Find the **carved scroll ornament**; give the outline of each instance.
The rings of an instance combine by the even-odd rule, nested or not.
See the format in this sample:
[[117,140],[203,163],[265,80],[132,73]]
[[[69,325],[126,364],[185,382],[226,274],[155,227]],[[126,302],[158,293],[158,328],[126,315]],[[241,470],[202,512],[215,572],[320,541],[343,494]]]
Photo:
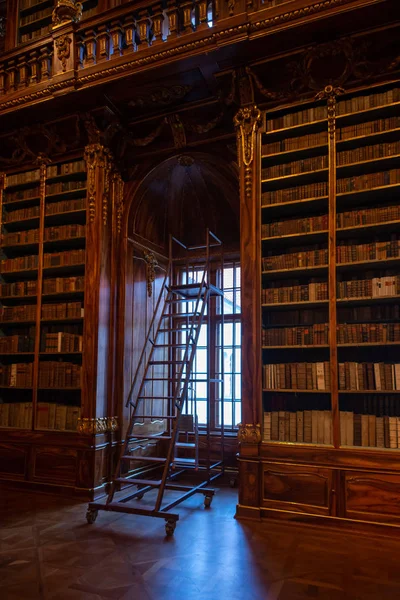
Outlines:
[[82,15],[82,4],[73,0],[57,0],[57,3],[54,9],[52,14],[52,18],[53,26],[57,26],[65,23],[72,22],[77,22],[81,19]]
[[144,257],[146,264],[146,272],[147,288],[148,296],[151,297],[152,295],[152,285],[155,280],[155,269],[158,265],[158,262],[153,253],[144,253]]
[[91,144],[85,147],[85,153],[84,157],[87,165],[88,177],[88,192],[89,220],[92,224],[95,220],[96,210],[96,167],[105,170],[105,190],[103,196],[103,205],[102,209],[103,221],[106,225],[107,221],[107,207],[109,188],[109,178],[110,166],[112,162],[112,156],[110,151],[100,144]]
[[238,440],[241,445],[251,444],[252,445],[261,443],[262,439],[261,428],[260,424],[245,424],[241,423],[237,426],[239,427],[238,434]]
[[118,417],[101,417],[97,418],[79,418],[77,428],[78,433],[83,434],[97,434],[102,433],[113,432],[118,430]]
[[261,124],[261,112],[254,104],[253,106],[241,108],[235,116],[233,121],[237,131],[238,152],[239,166],[243,163],[248,168],[254,159],[254,149],[256,138],[256,133]]
[[66,72],[67,60],[70,56],[70,46],[73,40],[69,36],[63,35],[56,39],[55,43],[57,50],[57,56],[62,64],[63,72]]

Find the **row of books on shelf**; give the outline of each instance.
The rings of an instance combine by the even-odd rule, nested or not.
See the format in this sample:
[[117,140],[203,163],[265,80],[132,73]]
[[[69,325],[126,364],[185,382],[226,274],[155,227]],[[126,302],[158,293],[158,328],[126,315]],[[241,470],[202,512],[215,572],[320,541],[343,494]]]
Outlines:
[[38,268],[39,259],[38,255],[28,255],[14,258],[10,258],[2,260],[0,264],[0,273],[8,273],[16,271],[20,271],[36,269]]
[[313,301],[322,301],[328,299],[328,282],[313,282],[306,284],[295,284],[288,286],[283,285],[281,282],[277,282],[275,287],[267,288],[263,288],[261,291],[261,299],[263,304],[270,304]]
[[0,385],[6,387],[32,387],[33,383],[33,363],[24,363],[2,364],[0,362]]
[[5,181],[5,188],[12,186],[35,182],[40,180],[40,169],[35,169],[30,171],[26,171],[22,173],[7,175]]
[[6,189],[4,195],[4,203],[7,204],[22,200],[34,198],[39,198],[40,194],[40,186],[35,186],[35,187],[10,191]]
[[332,413],[328,410],[306,410],[292,411],[278,410],[280,411],[264,412],[263,421],[263,439],[265,442],[272,441],[299,443],[332,444]]
[[[291,412],[282,410],[282,411],[265,412],[263,419],[263,438],[264,442],[275,441],[298,443],[332,444],[332,418],[331,411],[315,410],[309,410]],[[395,449],[400,447],[400,417],[395,416],[353,413],[352,411],[340,411],[340,445],[345,446],[357,446]]]
[[[343,141],[358,137],[363,137],[396,129],[400,127],[400,116],[395,115],[390,117],[354,124],[342,127],[337,127],[336,132],[336,141]],[[262,153],[267,156],[290,151],[310,148],[327,144],[328,142],[328,132],[327,130],[320,132],[312,133],[296,137],[288,137],[276,141],[263,144],[262,149]],[[355,162],[366,159],[362,158],[354,160],[348,156],[342,164],[346,162]],[[344,152],[339,153],[344,156]],[[375,156],[370,157],[375,159]]]
[[27,207],[11,211],[5,211],[4,216],[4,223],[9,223],[13,222],[26,220],[40,217],[40,206],[34,206],[32,207]]
[[312,133],[297,137],[289,137],[273,142],[263,144],[262,149],[262,153],[265,155],[270,155],[285,152],[313,147],[326,144],[328,143],[328,134],[327,130],[322,132]]
[[[354,298],[368,298],[372,299],[377,298],[394,297],[400,294],[400,276],[396,275],[390,275],[379,277],[373,277],[369,279],[354,279],[337,282],[337,299],[342,300],[346,300]],[[292,285],[287,285],[286,282],[276,281],[273,287],[261,289],[261,299],[263,304],[291,303],[311,301],[322,301],[328,299],[328,282],[311,282],[307,284],[300,284],[294,280]]]
[[24,16],[20,18],[20,26],[23,26],[31,23],[37,20],[52,16],[51,15],[54,8],[50,7],[40,10],[39,10],[31,14]]
[[47,216],[66,212],[70,212],[82,210],[86,208],[86,198],[78,198],[80,199],[67,200],[56,202],[47,203],[45,207],[45,215]]
[[392,104],[392,103],[400,101],[400,88],[393,88],[387,90],[366,95],[353,96],[352,98],[344,99],[338,99],[336,111],[338,115],[357,112],[368,109]]
[[400,116],[395,115],[393,116],[374,120],[365,122],[348,125],[343,127],[337,128],[336,133],[336,137],[337,141],[341,141],[348,140],[355,137],[363,137],[396,129],[400,127]]
[[53,361],[42,361],[39,366],[39,375],[38,384],[39,388],[80,388],[82,375],[82,367],[81,365],[69,362]]
[[337,193],[342,193],[367,190],[388,185],[394,185],[400,183],[400,169],[399,168],[365,174],[352,177],[341,178],[337,180]]
[[[53,403],[38,402],[37,409],[37,418],[36,429],[68,430],[72,431],[76,431],[81,412],[80,406],[71,406]],[[26,403],[20,402],[10,403],[0,402],[0,427],[10,427],[28,429],[32,428],[32,402]]]
[[328,391],[330,388],[330,366],[328,361],[322,362],[283,363],[263,365],[263,390],[291,389],[296,390],[311,390]]
[[316,183],[301,185],[295,187],[291,187],[270,191],[263,192],[261,198],[262,206],[266,206],[304,200],[311,198],[323,197],[328,195],[328,181],[322,181]]
[[67,240],[73,238],[81,237],[85,237],[86,229],[86,225],[76,224],[69,224],[60,226],[48,227],[44,229],[44,241],[48,241]]
[[396,296],[400,294],[400,275],[386,275],[388,276],[377,277],[373,277],[370,279],[356,279],[341,281],[337,282],[337,297],[341,299],[367,297],[368,298],[379,298]]
[[73,161],[56,165],[49,165],[47,168],[47,177],[51,178],[63,175],[75,174],[85,172],[86,168],[86,162],[83,160],[77,160]]
[[42,352],[46,352],[53,353],[57,352],[61,353],[82,352],[82,342],[83,338],[82,335],[65,332],[60,332],[52,333],[42,332],[41,339],[41,348]]
[[345,362],[338,364],[339,368],[339,390],[377,390],[396,391],[400,390],[400,364],[396,363],[371,363]]
[[262,267],[263,271],[284,269],[300,268],[302,267],[327,266],[328,264],[328,248],[320,248],[317,244],[310,250],[299,249],[293,248],[294,251],[279,255],[266,256],[262,258]]
[[[329,344],[329,323],[323,323],[306,326],[270,328],[262,330],[262,346],[304,346],[325,345]],[[337,344],[386,343],[400,342],[400,323],[341,323],[337,325]]]
[[74,250],[52,253],[45,253],[44,256],[43,265],[45,268],[59,266],[66,266],[83,264],[85,261],[85,249],[74,249]]
[[28,335],[17,334],[13,335],[5,336],[0,337],[0,353],[4,354],[7,353],[30,352],[28,353],[34,352],[35,346],[35,329],[32,327]]
[[[349,113],[355,113],[361,111],[388,105],[400,101],[400,89],[394,88],[381,92],[377,92],[367,95],[354,96],[348,99],[338,99],[336,107],[336,114],[341,115]],[[327,118],[327,106],[319,105],[304,109],[294,110],[288,114],[280,115],[274,118],[267,119],[266,128],[267,132],[309,123]]]
[[73,292],[80,291],[84,291],[85,280],[85,276],[73,276],[69,277],[63,277],[43,279],[43,294],[52,294]]
[[382,142],[378,144],[363,146],[354,149],[343,151],[337,153],[337,162],[338,166],[343,166],[349,164],[381,158],[394,156],[400,154],[400,139],[393,142]]
[[0,427],[12,427],[24,429],[30,429],[32,426],[32,402],[22,402],[8,403],[0,402]]
[[[400,220],[400,205],[390,205],[371,208],[364,208],[360,210],[354,210],[337,213],[336,217],[337,229],[341,229],[366,225],[375,225]],[[309,217],[297,218],[275,221],[266,224],[262,224],[262,237],[273,237],[321,231],[326,231],[328,228],[328,214]]]
[[2,236],[2,245],[7,246],[37,243],[39,242],[39,229],[32,229],[28,230],[20,231],[16,232],[6,233]]
[[[85,250],[81,249],[52,253],[44,253],[43,265],[45,268],[50,267],[76,265],[83,264],[85,260]],[[38,255],[30,255],[19,257],[6,259],[1,261],[0,266],[0,272],[5,273],[34,269],[38,269]]]
[[75,190],[84,189],[86,186],[86,182],[81,180],[71,180],[67,181],[62,181],[46,185],[46,194],[51,195],[62,193]]
[[[358,244],[341,241],[336,249],[337,264],[377,260],[383,260],[399,258],[400,254],[400,240],[394,235],[392,240],[384,241],[372,242],[364,244]],[[305,268],[319,266],[328,266],[328,249],[315,244],[310,251],[303,248],[293,248],[293,252],[277,255],[266,256],[262,258],[262,271],[299,268]]]
[[328,155],[323,155],[321,156],[316,156],[294,161],[287,163],[283,163],[263,168],[262,171],[262,178],[266,179],[282,177],[290,175],[304,173],[328,168]]
[[[84,316],[84,310],[82,302],[72,302],[68,303],[46,304],[42,304],[42,319],[53,319],[80,318]],[[31,321],[36,319],[36,305],[20,305],[18,306],[4,306],[0,307],[0,322],[4,323],[17,321]]]
[[25,281],[19,281],[11,283],[4,283],[0,284],[0,294],[2,298],[13,297],[18,296],[16,297],[32,296],[36,295],[37,287],[37,280],[27,280]]
[[20,42],[23,43],[42,37],[46,36],[50,31],[51,29],[51,24],[44,26],[41,27],[25,33],[20,35]]
[[36,428],[39,429],[64,430],[76,431],[79,418],[80,420],[81,410],[79,406],[72,406],[54,403],[38,402],[37,409],[37,417]]

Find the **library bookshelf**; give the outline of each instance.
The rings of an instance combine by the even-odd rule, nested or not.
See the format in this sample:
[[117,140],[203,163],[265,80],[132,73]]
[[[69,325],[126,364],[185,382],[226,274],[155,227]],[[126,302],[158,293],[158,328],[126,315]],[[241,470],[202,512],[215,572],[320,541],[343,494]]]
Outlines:
[[242,314],[249,327],[244,328],[243,399],[243,421],[239,429],[240,492],[237,516],[258,518],[267,517],[305,521],[323,519],[400,525],[400,469],[398,459],[400,442],[400,82],[396,81],[350,92],[329,86],[312,100],[262,112],[255,106],[241,109],[235,119],[241,151],[242,237]]
[[116,426],[116,415],[109,405],[108,396],[110,335],[109,331],[112,242],[116,232],[115,197],[122,183],[112,166],[108,151],[97,145],[87,147],[85,153],[54,162],[39,156],[37,163],[29,169],[1,175],[1,235],[0,292],[0,479],[41,488],[72,488],[78,494],[94,497],[108,479],[109,454],[107,450]]

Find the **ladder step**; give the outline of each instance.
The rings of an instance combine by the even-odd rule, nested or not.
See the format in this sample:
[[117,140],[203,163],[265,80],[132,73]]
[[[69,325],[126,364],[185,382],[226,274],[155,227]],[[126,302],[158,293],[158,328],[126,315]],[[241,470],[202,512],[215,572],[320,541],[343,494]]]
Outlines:
[[162,318],[178,318],[195,317],[197,318],[201,316],[201,313],[195,312],[188,312],[186,313],[170,313],[162,315],[161,319]]
[[136,457],[131,455],[122,455],[121,460],[133,461],[133,460],[137,461],[146,462],[156,462],[162,464],[166,462],[166,458],[147,456]]
[[155,349],[160,348],[185,348],[187,347],[187,343],[183,343],[179,344],[154,344],[154,347]]
[[182,458],[178,457],[173,460],[173,464],[178,465],[194,464],[196,463],[196,459],[192,458]]
[[160,396],[155,397],[151,396],[139,396],[138,399],[145,400],[172,400],[177,398],[174,396],[166,396],[158,397]]
[[167,419],[171,420],[176,419],[176,416],[165,416],[145,415],[135,415],[134,419],[145,419],[160,420]]
[[147,485],[153,487],[157,487],[161,485],[162,480],[150,480],[135,478],[124,478],[123,477],[115,479],[115,482],[132,485]]
[[172,364],[186,364],[190,362],[189,360],[166,360],[162,361],[155,360],[153,361],[149,361],[148,365],[153,365]]
[[148,435],[144,434],[139,434],[133,435],[133,434],[129,436],[129,439],[152,439],[171,440],[171,436],[165,436],[161,433],[149,433]]
[[196,446],[196,444],[195,443],[183,442],[176,442],[176,447],[181,448],[195,448]]
[[193,326],[194,327],[198,325],[200,323],[193,323],[192,326],[178,327],[172,328],[167,328],[159,329],[158,332],[172,332],[179,333],[186,332],[190,332]]

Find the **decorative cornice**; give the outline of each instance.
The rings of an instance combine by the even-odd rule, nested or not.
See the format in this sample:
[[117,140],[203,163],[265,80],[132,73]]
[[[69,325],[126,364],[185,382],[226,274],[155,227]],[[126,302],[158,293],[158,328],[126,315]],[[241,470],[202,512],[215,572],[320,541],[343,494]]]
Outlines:
[[118,417],[99,417],[97,418],[81,418],[78,420],[77,429],[78,433],[83,434],[97,434],[101,433],[114,432],[118,430]]
[[261,428],[260,424],[246,424],[240,423],[238,426],[238,440],[241,445],[252,445],[261,443],[262,439]]
[[200,51],[208,46],[217,45],[220,41],[236,36],[251,35],[251,33],[261,31],[278,25],[283,24],[347,4],[354,3],[354,0],[324,0],[307,7],[286,12],[276,16],[253,23],[248,23],[213,32],[208,37],[139,58],[134,59],[123,64],[113,66],[98,72],[76,78],[73,82],[69,81],[51,84],[44,89],[0,104],[0,111],[19,106],[51,95],[55,92],[75,85],[77,87],[93,82],[118,75],[134,69],[176,57],[189,52]]

